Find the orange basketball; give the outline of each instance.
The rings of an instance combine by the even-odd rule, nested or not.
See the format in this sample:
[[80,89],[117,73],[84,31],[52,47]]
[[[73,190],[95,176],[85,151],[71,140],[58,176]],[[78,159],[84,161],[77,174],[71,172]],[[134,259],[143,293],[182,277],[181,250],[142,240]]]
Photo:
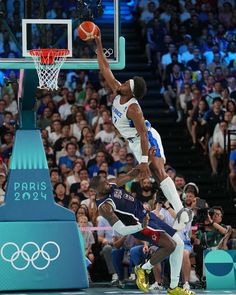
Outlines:
[[81,23],[78,28],[78,32],[80,39],[84,40],[82,41],[87,41],[91,39],[94,39],[94,36],[97,36],[99,33],[99,27],[98,29],[97,25],[90,21],[85,21]]

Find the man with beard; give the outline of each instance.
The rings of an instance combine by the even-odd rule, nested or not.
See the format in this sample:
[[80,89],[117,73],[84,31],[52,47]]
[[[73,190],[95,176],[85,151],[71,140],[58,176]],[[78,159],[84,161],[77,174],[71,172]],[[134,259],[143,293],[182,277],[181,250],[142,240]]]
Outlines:
[[181,196],[183,192],[183,189],[186,183],[185,178],[184,176],[180,174],[176,174],[175,179],[174,177],[174,181],[177,191],[179,194]]
[[195,183],[191,183],[191,182],[185,185],[183,189],[183,194],[182,196],[184,200],[184,204],[186,208],[193,208],[193,204],[195,206],[197,196],[198,198],[199,189]]
[[141,184],[137,187],[139,187],[136,191],[136,198],[143,203],[149,203],[152,207],[153,200],[155,196],[155,191],[153,187],[153,185],[150,179],[148,178],[144,178],[146,179],[140,180],[139,184]]
[[96,98],[91,98],[88,103],[89,106],[89,110],[85,112],[87,120],[90,126],[91,124],[92,126],[92,122],[95,117],[98,116],[98,102]]
[[68,115],[72,114],[71,113],[71,107],[75,102],[75,97],[73,93],[74,92],[68,92],[66,96],[64,98],[65,103],[59,107],[59,112],[61,116],[61,118],[63,121],[67,119]]
[[[107,60],[103,51],[103,47],[100,34],[98,36],[94,36],[97,48],[97,55],[99,66],[101,73],[107,82],[112,91],[117,94],[113,100],[112,109],[112,119],[113,123],[123,138],[125,138],[129,143],[129,147],[139,163],[140,175],[142,179],[147,178],[152,174],[155,179],[160,186],[165,196],[170,202],[177,213],[177,217],[173,227],[178,230],[183,229],[188,222],[192,220],[192,212],[184,208],[181,201],[174,184],[172,180],[167,174],[164,169],[165,157],[161,139],[159,134],[144,117],[139,102],[146,94],[146,84],[143,78],[137,76],[130,79],[122,84],[116,80],[111,71]],[[155,155],[150,164],[148,158],[148,152],[150,147],[156,147]]]

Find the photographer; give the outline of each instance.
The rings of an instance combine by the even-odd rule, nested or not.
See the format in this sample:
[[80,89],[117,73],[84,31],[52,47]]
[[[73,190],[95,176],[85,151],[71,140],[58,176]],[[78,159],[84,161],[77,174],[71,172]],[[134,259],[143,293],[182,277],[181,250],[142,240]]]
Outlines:
[[197,273],[201,278],[203,274],[203,250],[210,250],[217,249],[220,242],[222,238],[227,232],[227,227],[220,222],[222,222],[223,212],[222,208],[219,206],[214,206],[209,210],[205,208],[198,209],[197,214],[198,229],[194,238],[194,251],[196,254]]

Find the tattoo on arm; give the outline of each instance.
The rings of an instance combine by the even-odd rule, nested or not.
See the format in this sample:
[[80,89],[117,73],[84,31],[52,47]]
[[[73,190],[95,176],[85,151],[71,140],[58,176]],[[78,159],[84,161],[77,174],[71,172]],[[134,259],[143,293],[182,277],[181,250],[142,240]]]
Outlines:
[[119,219],[116,214],[115,214],[113,209],[112,206],[108,203],[104,203],[104,204],[100,206],[99,210],[99,214],[104,217],[108,221],[111,226],[113,226],[118,220],[119,222]]

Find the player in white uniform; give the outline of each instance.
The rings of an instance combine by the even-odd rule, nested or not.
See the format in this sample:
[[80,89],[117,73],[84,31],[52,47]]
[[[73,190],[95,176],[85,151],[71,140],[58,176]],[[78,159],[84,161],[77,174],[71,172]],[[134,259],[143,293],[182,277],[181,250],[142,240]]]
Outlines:
[[[160,186],[165,196],[172,205],[177,215],[173,228],[179,230],[183,229],[188,222],[191,221],[192,215],[192,211],[184,208],[178,194],[172,179],[167,175],[164,168],[165,158],[160,136],[156,130],[152,128],[150,123],[144,119],[142,111],[137,99],[142,99],[146,92],[146,84],[143,78],[139,77],[134,77],[122,84],[114,78],[106,58],[103,53],[103,49],[100,34],[94,38],[97,46],[97,56],[100,69],[102,74],[109,86],[117,95],[114,99],[112,107],[112,117],[113,123],[123,137],[128,140],[130,147],[140,164],[139,168],[141,172],[139,177],[144,178],[151,176],[150,168],[153,176],[160,184]],[[153,157],[152,162],[148,164],[148,152],[150,147],[156,146],[156,157]]]

